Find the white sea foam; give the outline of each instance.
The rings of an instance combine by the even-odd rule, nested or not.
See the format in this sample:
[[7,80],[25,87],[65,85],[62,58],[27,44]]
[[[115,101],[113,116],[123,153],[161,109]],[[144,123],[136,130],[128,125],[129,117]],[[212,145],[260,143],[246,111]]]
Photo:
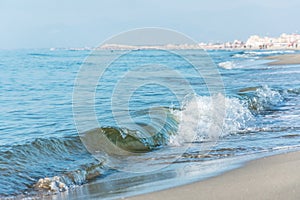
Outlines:
[[80,169],[63,174],[59,176],[40,178],[36,184],[34,184],[34,188],[38,190],[42,190],[51,192],[55,193],[59,192],[63,192],[69,190],[69,189],[83,184],[89,180],[94,178],[97,177],[103,173],[103,167],[102,163],[97,163],[95,164],[90,164],[84,165],[83,164],[82,169]]
[[220,67],[226,69],[232,69],[236,67],[236,64],[234,62],[230,61],[225,61],[227,62],[222,62],[217,65]]
[[[235,54],[231,57],[238,58],[247,58],[252,57],[248,54],[243,54],[245,53],[241,54]],[[258,57],[257,56],[257,58],[258,58]]]
[[182,110],[175,113],[180,120],[178,134],[171,138],[171,144],[175,145],[179,145],[185,142],[201,141],[205,138],[216,138],[227,135],[237,133],[237,132],[246,128],[248,123],[254,120],[254,118],[251,112],[246,105],[247,104],[236,98],[229,98],[222,95],[218,95],[213,97],[203,97],[199,96],[192,99],[186,104]]
[[281,50],[283,51],[277,50],[273,50],[271,51],[246,51],[245,54],[256,55],[260,56],[261,55],[269,55],[278,54],[282,54],[295,53],[295,51],[291,50]]
[[238,53],[232,56],[235,58],[253,58],[257,59],[261,57],[259,56],[266,56],[270,55],[268,56],[279,54],[292,54],[296,52],[293,50],[278,50],[262,51],[258,51],[252,50],[254,51],[246,51],[242,53]]

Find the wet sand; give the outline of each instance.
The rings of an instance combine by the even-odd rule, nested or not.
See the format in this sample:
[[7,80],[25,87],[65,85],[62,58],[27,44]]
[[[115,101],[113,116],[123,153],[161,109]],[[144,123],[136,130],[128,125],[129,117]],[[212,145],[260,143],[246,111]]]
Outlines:
[[267,64],[269,65],[289,65],[300,64],[300,54],[284,54],[286,55],[270,56],[265,59],[272,60],[276,60]]
[[179,200],[183,199],[196,200],[203,199],[216,200],[225,199],[223,200],[258,199],[279,199],[300,200],[300,152],[293,152],[290,153],[268,157],[252,161],[247,164],[243,167],[226,173],[222,175],[198,182],[170,189],[128,198],[125,199],[136,200],[155,200],[159,199],[170,200]]

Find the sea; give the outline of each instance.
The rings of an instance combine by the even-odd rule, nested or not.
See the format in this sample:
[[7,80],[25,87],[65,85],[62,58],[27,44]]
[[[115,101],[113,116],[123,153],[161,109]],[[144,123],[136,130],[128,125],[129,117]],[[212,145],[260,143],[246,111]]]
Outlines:
[[[128,52],[120,50],[100,50],[96,52],[86,49],[20,49],[16,50],[0,50],[0,199],[117,199],[173,187],[206,179],[242,166],[248,161],[267,156],[300,150],[300,65],[268,65],[267,56],[300,53],[293,50],[208,50],[200,52],[210,61],[209,69],[205,62],[201,64],[201,55],[195,50],[184,50],[172,51],[149,49],[139,49]],[[97,76],[91,87],[87,86],[87,94],[81,85],[89,84],[89,76]],[[90,58],[112,61],[109,65],[103,66],[99,60]],[[200,60],[199,66],[195,68],[193,60]]]

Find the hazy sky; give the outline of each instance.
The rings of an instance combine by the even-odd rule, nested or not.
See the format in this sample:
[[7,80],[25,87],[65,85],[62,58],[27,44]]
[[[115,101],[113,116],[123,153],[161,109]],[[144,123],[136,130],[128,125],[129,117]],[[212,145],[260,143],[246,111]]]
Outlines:
[[135,28],[148,27],[162,27],[177,30],[190,36],[199,42],[209,42],[226,41],[236,39],[240,39],[244,40],[250,35],[257,34],[261,35],[278,36],[281,32],[294,33],[300,31],[300,0],[104,0],[20,0],[0,0],[0,49],[21,48],[62,47],[73,47],[96,46],[100,44],[105,39],[120,32]]

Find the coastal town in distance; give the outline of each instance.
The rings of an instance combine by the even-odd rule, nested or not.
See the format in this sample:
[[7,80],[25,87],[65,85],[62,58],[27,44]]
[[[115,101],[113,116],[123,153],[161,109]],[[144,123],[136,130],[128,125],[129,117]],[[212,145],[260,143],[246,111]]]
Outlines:
[[[300,49],[300,34],[289,34],[283,33],[278,37],[274,37],[253,35],[249,37],[246,41],[236,40],[229,42],[223,42],[225,43],[220,42],[214,43],[212,42],[208,43],[202,42],[194,45],[182,44],[171,44],[160,46],[134,46],[118,44],[105,44],[99,47],[95,48],[90,47],[74,48],[68,48],[68,50],[99,50],[103,49],[110,50],[121,50],[144,49],[164,49],[169,50],[173,49],[177,50],[182,49],[182,50],[187,49],[203,49],[207,50],[228,49],[255,49],[253,50],[262,49],[279,50],[290,49],[295,50]],[[52,48],[49,50],[54,50],[57,48]]]
[[236,40],[232,42],[228,42],[223,44],[208,44],[202,43],[199,45],[203,47],[203,48],[222,49],[234,48],[241,49],[245,48],[248,49],[295,49],[300,48],[300,34],[288,34],[284,33],[277,37],[261,37],[257,35],[254,35],[250,36],[246,42]]

